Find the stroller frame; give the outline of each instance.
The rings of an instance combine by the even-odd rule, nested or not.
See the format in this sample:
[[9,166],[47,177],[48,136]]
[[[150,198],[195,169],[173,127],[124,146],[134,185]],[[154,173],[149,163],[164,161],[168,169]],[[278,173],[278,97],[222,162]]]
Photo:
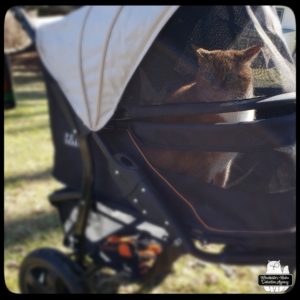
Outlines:
[[[261,252],[261,249],[250,248],[249,250],[229,247],[229,249],[225,248],[223,252],[218,254],[206,252],[198,248],[191,240],[187,238],[177,220],[170,214],[157,195],[155,189],[151,184],[138,170],[130,168],[126,169],[111,154],[102,139],[95,133],[90,133],[98,147],[109,163],[111,173],[115,173],[117,176],[121,172],[129,179],[124,182],[122,180],[117,183],[120,188],[125,190],[128,189],[128,184],[136,187],[137,193],[126,201],[131,205],[137,208],[137,204],[134,200],[142,195],[143,207],[138,206],[143,216],[145,217],[145,213],[150,216],[156,216],[156,221],[158,225],[166,228],[170,234],[173,246],[178,247],[184,252],[189,253],[198,258],[216,263],[245,264],[264,264],[270,257],[270,252]],[[66,118],[77,137],[79,144],[83,165],[82,190],[81,194],[74,195],[74,193],[61,191],[55,192],[49,197],[51,203],[55,205],[68,200],[80,199],[80,206],[79,213],[74,232],[74,237],[76,241],[75,251],[78,262],[82,263],[84,259],[84,230],[85,232],[88,216],[92,203],[91,190],[93,179],[91,156],[87,140],[88,132],[81,123],[79,119],[74,120],[74,116],[68,103],[61,101],[57,101]],[[120,111],[109,123],[107,127],[111,128],[116,127],[126,129],[128,120],[142,117],[146,112],[148,117],[166,114],[166,112],[160,111],[153,105],[151,113],[150,107],[135,109],[131,111]],[[254,99],[254,102],[235,103],[236,109],[240,109],[244,106],[243,111],[255,105],[258,99]],[[290,257],[284,253],[272,253],[272,256],[279,257],[283,261],[290,262]],[[202,242],[206,244],[210,241],[209,237],[200,232]],[[235,243],[241,238],[237,235],[236,237],[227,237],[228,241]],[[260,108],[266,108],[271,105],[267,103],[260,103]],[[277,101],[277,106],[285,105],[287,101]],[[173,108],[173,114],[176,115],[177,109],[182,112],[182,108]],[[284,237],[284,234],[275,234],[279,239]],[[230,111],[235,109],[229,106],[225,110]],[[168,116],[172,115],[172,109],[167,112]],[[211,109],[220,109],[217,105]],[[197,110],[192,110],[192,114],[197,113]],[[263,235],[262,238],[265,239],[269,236]],[[291,99],[289,104],[293,104],[293,99]],[[259,245],[259,238],[257,245]]]
[[[97,133],[89,131],[75,114],[67,101],[56,101],[67,121],[78,141],[82,162],[82,181],[80,194],[64,188],[53,193],[49,197],[50,203],[56,207],[69,201],[77,200],[79,204],[79,211],[72,235],[75,262],[84,267],[85,261],[85,231],[87,227],[88,218],[93,204],[92,190],[93,182],[93,171],[91,150],[89,146],[88,135],[92,138],[108,163],[110,173],[115,175],[115,183],[122,192],[128,190],[129,185],[134,192],[129,196],[124,192],[124,202],[140,213],[135,222],[126,226],[134,229],[141,221],[146,219],[163,228],[169,233],[170,238],[165,240],[166,244],[175,247],[182,253],[189,253],[198,258],[215,263],[244,264],[252,265],[263,264],[273,257],[281,260],[291,265],[295,264],[294,258],[283,248],[276,253],[260,249],[260,242],[269,238],[273,238],[275,234],[255,236],[249,232],[249,240],[239,248],[240,237],[238,234],[233,236],[227,235],[226,240],[228,244],[221,253],[214,253],[206,252],[196,246],[193,239],[188,238],[177,219],[170,213],[163,202],[159,199],[158,192],[148,179],[135,167],[135,163],[124,154],[119,154],[130,162],[130,166],[121,163],[110,151],[106,144]],[[208,111],[217,113],[230,111],[247,110],[255,107],[265,109],[275,104],[279,109],[281,105],[295,104],[295,99],[286,99],[272,103],[258,101],[262,98],[244,101],[233,102],[225,107],[221,107],[217,104],[209,104],[198,109],[196,104],[192,110],[184,105],[177,105],[164,111],[156,106],[148,107],[134,107],[126,111],[118,110],[104,129],[111,129],[115,128],[127,130],[129,121],[145,117],[175,116],[186,109],[186,114],[194,114],[203,112],[203,107]],[[34,42],[35,34],[25,14],[20,9],[12,8],[15,15]],[[204,243],[220,241],[220,243],[224,242],[224,237],[212,236],[200,230],[194,238]],[[275,236],[279,239],[290,238],[294,233],[287,237],[286,233],[277,232]],[[43,66],[44,78],[56,82]],[[119,180],[119,178],[126,178],[126,180]],[[244,233],[243,237],[248,235]]]
[[[76,259],[79,263],[83,263],[85,254],[85,237],[84,233],[87,225],[88,216],[93,202],[91,192],[93,182],[92,159],[88,144],[87,137],[90,134],[97,145],[101,153],[108,162],[110,173],[115,175],[115,184],[122,190],[124,190],[124,197],[129,205],[139,210],[142,218],[149,217],[151,222],[154,218],[156,224],[166,229],[170,235],[170,244],[180,249],[181,253],[189,253],[201,259],[213,262],[233,264],[264,264],[270,257],[270,253],[262,251],[261,249],[248,249],[232,247],[225,248],[223,252],[217,254],[206,252],[196,247],[192,240],[187,238],[179,223],[168,211],[164,204],[160,201],[154,186],[141,173],[137,168],[129,168],[120,163],[110,152],[101,137],[94,132],[90,133],[81,122],[74,114],[69,104],[65,101],[56,101],[77,138],[79,145],[83,165],[82,166],[83,172],[81,194],[63,190],[55,192],[49,197],[51,203],[57,205],[62,202],[77,199],[79,200],[79,212],[74,231],[73,239],[75,241],[75,254]],[[157,107],[148,107],[132,108],[132,110],[118,110],[115,115],[106,127],[110,129],[117,128],[127,129],[128,121],[144,117],[152,117],[163,116],[165,112]],[[235,102],[225,108],[220,108],[219,104],[209,104],[206,109],[209,111],[232,111],[241,109],[246,110],[255,107],[265,109],[275,104],[267,102],[257,103],[262,97],[253,99],[253,101]],[[180,107],[168,107],[168,115],[177,114],[179,110],[182,112],[185,106]],[[239,244],[241,241],[241,237],[228,235],[227,240],[233,244]],[[210,237],[201,232],[196,238],[201,240],[204,244],[209,243]],[[290,262],[290,257],[284,253],[273,253],[271,254],[285,261]],[[276,101],[277,108],[282,105],[293,104],[294,100],[285,99],[284,101]],[[125,198],[129,185],[135,191],[129,198]],[[261,237],[256,237],[258,243],[269,236],[264,235]],[[186,113],[192,114],[197,113],[197,105],[195,108]],[[136,226],[139,222],[138,218],[134,223],[126,226]],[[284,238],[284,234],[276,233],[277,238]],[[121,154],[134,165],[136,164],[124,154]],[[45,76],[51,76],[45,68],[44,71]],[[120,176],[127,179],[125,180],[119,180]],[[137,202],[140,197],[141,201]],[[249,236],[251,240],[251,233]]]

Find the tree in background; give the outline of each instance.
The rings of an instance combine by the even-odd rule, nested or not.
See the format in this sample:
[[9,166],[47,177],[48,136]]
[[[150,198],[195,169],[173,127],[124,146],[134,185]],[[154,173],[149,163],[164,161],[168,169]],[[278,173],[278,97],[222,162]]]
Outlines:
[[15,107],[16,105],[15,97],[14,96],[12,83],[11,76],[9,61],[8,60],[7,55],[4,54],[4,108],[6,109],[10,109]]

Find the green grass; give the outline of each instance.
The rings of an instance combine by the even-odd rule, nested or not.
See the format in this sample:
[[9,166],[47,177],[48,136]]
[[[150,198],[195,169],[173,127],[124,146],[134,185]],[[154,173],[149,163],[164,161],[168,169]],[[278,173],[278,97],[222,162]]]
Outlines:
[[[45,97],[45,90],[41,78],[32,73],[14,73],[14,79],[17,102],[17,109],[5,111],[4,128],[4,158],[5,192],[4,213],[5,225],[5,281],[8,289],[13,292],[19,292],[18,283],[18,271],[21,261],[27,253],[39,247],[48,246],[61,247],[62,234],[57,214],[47,201],[47,195],[60,186],[51,176],[51,169],[53,157],[53,149],[49,127],[48,109]],[[22,78],[30,78],[31,76],[36,79],[29,83],[23,83]]]
[[[16,72],[14,78],[17,101],[17,108],[10,111],[5,111],[5,145],[4,149],[5,161],[5,253],[4,269],[6,285],[10,291],[18,293],[18,272],[21,261],[30,251],[40,247],[56,247],[63,249],[61,228],[56,211],[51,207],[47,200],[47,196],[61,185],[51,177],[51,172],[53,156],[53,147],[49,127],[48,111],[44,88],[40,76],[34,73]],[[251,267],[223,266],[206,263],[187,255],[180,258],[174,265],[174,272],[167,277],[159,286],[149,290],[144,289],[142,293],[263,293],[263,289],[257,285],[257,275],[265,271],[265,267]],[[140,286],[121,283],[118,290],[119,293],[135,293]]]

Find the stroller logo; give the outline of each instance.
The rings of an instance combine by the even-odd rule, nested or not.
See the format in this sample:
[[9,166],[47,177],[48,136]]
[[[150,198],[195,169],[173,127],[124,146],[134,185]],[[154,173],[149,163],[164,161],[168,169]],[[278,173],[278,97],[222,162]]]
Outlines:
[[281,266],[280,261],[280,260],[276,261],[268,261],[266,275],[259,275],[258,282],[258,284],[264,287],[265,291],[273,293],[277,293],[286,291],[292,284],[292,274],[289,274],[289,268],[286,264],[286,266]]
[[64,137],[64,143],[69,146],[77,148],[79,147],[78,141],[74,134],[72,133],[65,132]]

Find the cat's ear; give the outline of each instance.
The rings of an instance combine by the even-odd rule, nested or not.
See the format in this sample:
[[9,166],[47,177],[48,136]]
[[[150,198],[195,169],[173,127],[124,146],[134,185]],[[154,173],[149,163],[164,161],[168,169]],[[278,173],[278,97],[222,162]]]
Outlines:
[[210,51],[203,48],[197,48],[193,47],[194,51],[195,50],[198,60],[199,63],[203,62],[203,60],[205,60],[207,56],[207,55]]
[[241,50],[240,53],[239,58],[240,62],[245,63],[252,62],[256,56],[257,56],[260,51],[262,47],[263,46],[255,45],[257,46],[253,46],[244,50]]
[[191,44],[191,46],[192,50],[196,52],[198,48],[199,50],[199,47],[195,46],[197,45]]

